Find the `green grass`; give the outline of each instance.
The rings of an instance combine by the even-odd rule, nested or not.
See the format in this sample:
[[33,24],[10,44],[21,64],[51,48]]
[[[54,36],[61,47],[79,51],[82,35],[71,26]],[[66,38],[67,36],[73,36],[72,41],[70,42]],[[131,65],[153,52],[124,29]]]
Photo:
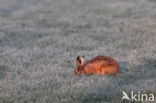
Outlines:
[[0,65],[0,79],[4,79],[7,74],[8,69],[9,70],[7,66],[3,65]]

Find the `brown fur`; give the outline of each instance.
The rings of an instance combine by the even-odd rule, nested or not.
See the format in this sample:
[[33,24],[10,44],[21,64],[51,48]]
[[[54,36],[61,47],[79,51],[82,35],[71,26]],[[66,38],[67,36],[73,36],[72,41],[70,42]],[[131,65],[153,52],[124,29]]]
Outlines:
[[77,57],[77,68],[75,70],[75,74],[79,74],[83,73],[87,75],[90,74],[116,74],[118,71],[118,63],[116,62],[117,61],[109,57],[105,56],[98,56],[94,58],[87,62],[83,65],[82,64],[81,60],[84,58]]

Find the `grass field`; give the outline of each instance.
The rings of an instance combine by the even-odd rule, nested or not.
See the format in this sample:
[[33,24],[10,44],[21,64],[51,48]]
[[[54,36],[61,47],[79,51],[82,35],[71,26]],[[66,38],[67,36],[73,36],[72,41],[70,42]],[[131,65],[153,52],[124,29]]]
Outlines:
[[[129,93],[132,91],[146,93],[156,93],[156,0],[0,0],[0,103],[120,103],[123,90]],[[88,76],[84,75],[76,76],[74,74],[74,70],[76,67],[76,57],[84,55],[86,61],[98,55],[110,56],[118,61],[120,68],[119,72],[117,76],[109,75],[92,75]]]

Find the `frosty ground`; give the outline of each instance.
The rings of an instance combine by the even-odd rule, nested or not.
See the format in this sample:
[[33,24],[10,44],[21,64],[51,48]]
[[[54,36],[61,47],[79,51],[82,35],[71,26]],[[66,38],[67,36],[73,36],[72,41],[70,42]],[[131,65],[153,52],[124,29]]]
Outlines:
[[[121,99],[123,90],[128,93],[131,91],[146,93],[152,93],[156,92],[156,0],[0,0],[0,103],[119,103]],[[84,55],[86,61],[98,55],[110,56],[118,61],[120,68],[119,72],[117,76],[109,75],[93,75],[85,76],[87,75],[74,76],[74,70],[76,67],[76,57]]]

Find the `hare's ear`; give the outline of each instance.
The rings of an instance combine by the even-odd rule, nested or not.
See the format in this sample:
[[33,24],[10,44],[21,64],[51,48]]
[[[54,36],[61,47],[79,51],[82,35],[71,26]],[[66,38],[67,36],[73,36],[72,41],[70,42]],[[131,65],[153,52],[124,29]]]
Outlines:
[[81,59],[81,63],[83,66],[84,62],[84,56],[82,56]]
[[77,61],[77,65],[81,64],[81,59],[78,55],[77,59],[76,63]]
[[80,58],[80,56],[78,56],[77,59],[78,61]]

